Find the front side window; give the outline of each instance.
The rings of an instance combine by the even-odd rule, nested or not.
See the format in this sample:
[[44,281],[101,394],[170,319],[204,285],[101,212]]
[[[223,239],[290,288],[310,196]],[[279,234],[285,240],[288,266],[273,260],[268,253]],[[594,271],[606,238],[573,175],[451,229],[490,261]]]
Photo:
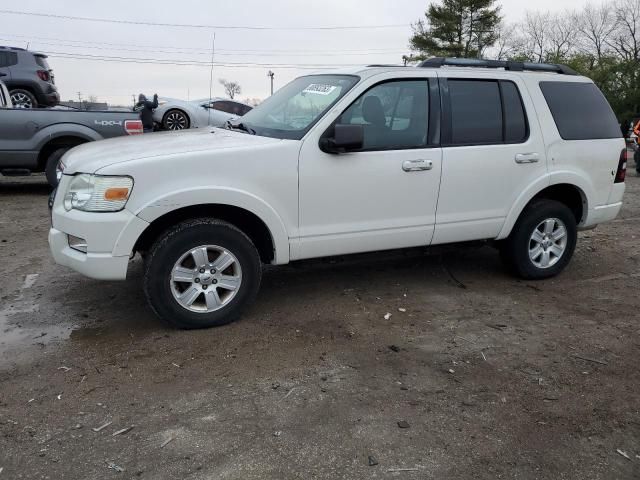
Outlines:
[[242,117],[242,124],[250,129],[258,135],[267,136],[276,138],[300,140],[319,119],[359,81],[359,77],[348,75],[312,75],[295,79],[248,113]]
[[364,125],[364,137],[363,150],[377,150],[423,148],[427,146],[428,119],[429,107],[428,80],[417,80],[394,81],[376,85],[361,96],[342,114],[336,123]]

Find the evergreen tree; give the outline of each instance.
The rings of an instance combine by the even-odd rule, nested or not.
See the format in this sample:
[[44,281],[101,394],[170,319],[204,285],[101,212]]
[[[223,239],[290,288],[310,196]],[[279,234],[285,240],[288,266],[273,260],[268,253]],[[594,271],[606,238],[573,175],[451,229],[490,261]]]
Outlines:
[[418,21],[413,27],[414,33],[410,40],[410,46],[421,58],[427,58],[431,56],[464,57],[468,58],[481,56],[487,47],[493,46],[499,35],[499,28],[501,21],[500,6],[496,4],[496,0],[442,0],[442,4],[431,3],[425,14],[426,19]]

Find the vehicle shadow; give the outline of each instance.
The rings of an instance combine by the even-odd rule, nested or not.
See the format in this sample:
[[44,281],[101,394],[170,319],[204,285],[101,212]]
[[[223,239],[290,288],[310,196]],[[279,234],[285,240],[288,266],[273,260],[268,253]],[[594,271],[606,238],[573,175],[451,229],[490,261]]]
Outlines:
[[4,177],[0,175],[0,196],[9,196],[25,194],[32,195],[49,195],[52,189],[46,181],[44,176],[39,175],[28,177]]

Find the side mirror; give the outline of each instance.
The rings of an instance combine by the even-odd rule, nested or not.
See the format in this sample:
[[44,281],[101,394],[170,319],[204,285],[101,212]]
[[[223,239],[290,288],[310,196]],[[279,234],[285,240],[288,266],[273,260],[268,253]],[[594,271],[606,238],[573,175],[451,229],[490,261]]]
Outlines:
[[364,127],[360,125],[336,124],[334,128],[334,134],[333,138],[322,138],[320,145],[321,150],[327,153],[344,153],[351,150],[358,150],[362,148],[364,143]]

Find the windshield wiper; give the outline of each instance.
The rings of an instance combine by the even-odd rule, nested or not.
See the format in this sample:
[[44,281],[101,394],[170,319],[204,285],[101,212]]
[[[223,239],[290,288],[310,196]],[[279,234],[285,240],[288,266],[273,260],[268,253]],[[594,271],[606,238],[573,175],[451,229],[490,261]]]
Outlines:
[[256,135],[256,131],[250,127],[249,127],[243,123],[242,122],[234,124],[231,120],[228,120],[226,124],[227,129],[239,130],[243,131],[252,135]]

